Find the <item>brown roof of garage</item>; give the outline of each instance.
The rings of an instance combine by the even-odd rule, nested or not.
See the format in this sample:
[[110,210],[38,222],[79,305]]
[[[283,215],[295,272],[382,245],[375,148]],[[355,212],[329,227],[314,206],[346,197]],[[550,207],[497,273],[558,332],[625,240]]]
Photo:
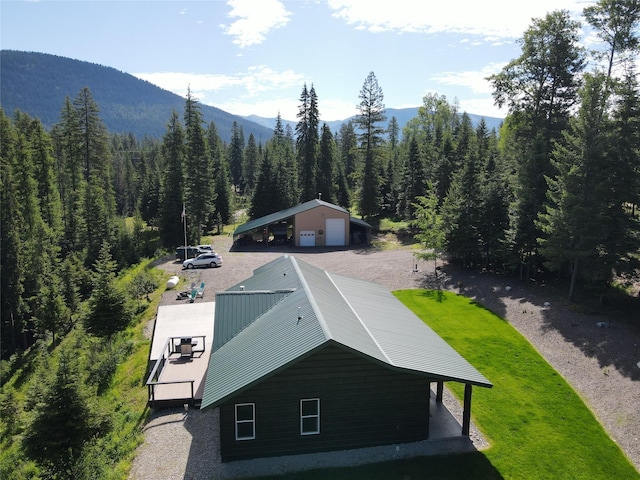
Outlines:
[[[285,220],[298,214],[320,206],[324,206],[343,213],[349,213],[347,210],[339,206],[318,199],[314,199],[304,203],[252,220],[241,225],[236,228],[233,234],[235,236],[278,222]],[[354,217],[350,217],[350,221],[369,228],[372,226],[362,220]]]

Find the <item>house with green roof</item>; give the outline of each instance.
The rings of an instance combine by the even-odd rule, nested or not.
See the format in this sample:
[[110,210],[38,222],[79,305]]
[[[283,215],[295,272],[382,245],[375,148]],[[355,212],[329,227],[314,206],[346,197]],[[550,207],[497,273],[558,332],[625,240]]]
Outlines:
[[282,245],[286,244],[298,247],[338,247],[368,244],[371,229],[371,225],[361,219],[351,216],[347,210],[339,206],[317,199],[313,199],[302,204],[255,219],[238,226],[233,233],[235,246],[249,246],[255,243]]
[[201,409],[219,408],[221,457],[223,461],[337,450],[420,441],[429,438],[431,385],[435,384],[441,402],[443,382],[459,382],[465,384],[465,395],[462,434],[468,436],[472,386],[492,387],[487,379],[387,290],[378,284],[331,273],[286,255],[255,270],[252,277],[216,295],[213,347],[209,362]]

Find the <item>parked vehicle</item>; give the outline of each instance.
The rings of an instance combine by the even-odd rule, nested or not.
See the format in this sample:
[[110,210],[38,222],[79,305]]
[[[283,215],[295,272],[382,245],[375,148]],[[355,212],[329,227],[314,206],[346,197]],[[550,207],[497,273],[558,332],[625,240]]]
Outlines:
[[205,251],[210,253],[214,253],[213,247],[210,245],[199,245],[196,247],[202,251]]
[[[207,253],[203,250],[201,250],[197,247],[190,246],[184,247],[186,246],[181,246],[176,249],[176,259],[180,260],[184,260],[189,258],[193,258],[203,253]],[[186,249],[186,255],[184,254]]]
[[194,258],[187,260],[183,262],[183,268],[191,269],[197,267],[210,267],[214,268],[222,265],[222,258],[219,254],[215,253],[203,253]]

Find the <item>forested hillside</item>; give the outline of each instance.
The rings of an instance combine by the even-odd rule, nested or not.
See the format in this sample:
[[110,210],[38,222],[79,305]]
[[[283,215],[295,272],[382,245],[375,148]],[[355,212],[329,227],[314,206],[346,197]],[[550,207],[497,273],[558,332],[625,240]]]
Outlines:
[[[141,139],[144,135],[158,139],[164,134],[166,123],[173,110],[181,111],[185,100],[181,97],[116,69],[87,62],[41,53],[1,50],[0,55],[0,103],[8,116],[17,109],[39,119],[47,130],[60,120],[60,108],[67,96],[73,98],[83,87],[88,87],[100,108],[102,120],[111,133],[131,133]],[[222,139],[227,143],[230,139],[233,122],[237,122],[247,134],[253,133],[256,138],[269,139],[272,130],[214,107],[202,105],[204,121],[216,123]]]

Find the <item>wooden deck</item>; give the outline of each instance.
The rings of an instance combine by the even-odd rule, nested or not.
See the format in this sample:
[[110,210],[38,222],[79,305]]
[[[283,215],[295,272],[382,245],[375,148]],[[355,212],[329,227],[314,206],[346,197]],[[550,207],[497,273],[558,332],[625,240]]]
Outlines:
[[[198,407],[201,403],[212,344],[215,307],[215,302],[198,302],[159,307],[155,322],[149,361],[150,373],[147,383],[149,394],[149,405],[155,408],[163,408],[187,404]],[[193,353],[187,355],[181,354],[180,338],[193,339]]]
[[171,354],[165,364],[153,390],[149,400],[154,407],[166,407],[187,404],[194,406],[199,406],[203,397],[204,386],[209,360],[210,350],[203,352],[196,352],[192,358],[182,358],[179,352]]

